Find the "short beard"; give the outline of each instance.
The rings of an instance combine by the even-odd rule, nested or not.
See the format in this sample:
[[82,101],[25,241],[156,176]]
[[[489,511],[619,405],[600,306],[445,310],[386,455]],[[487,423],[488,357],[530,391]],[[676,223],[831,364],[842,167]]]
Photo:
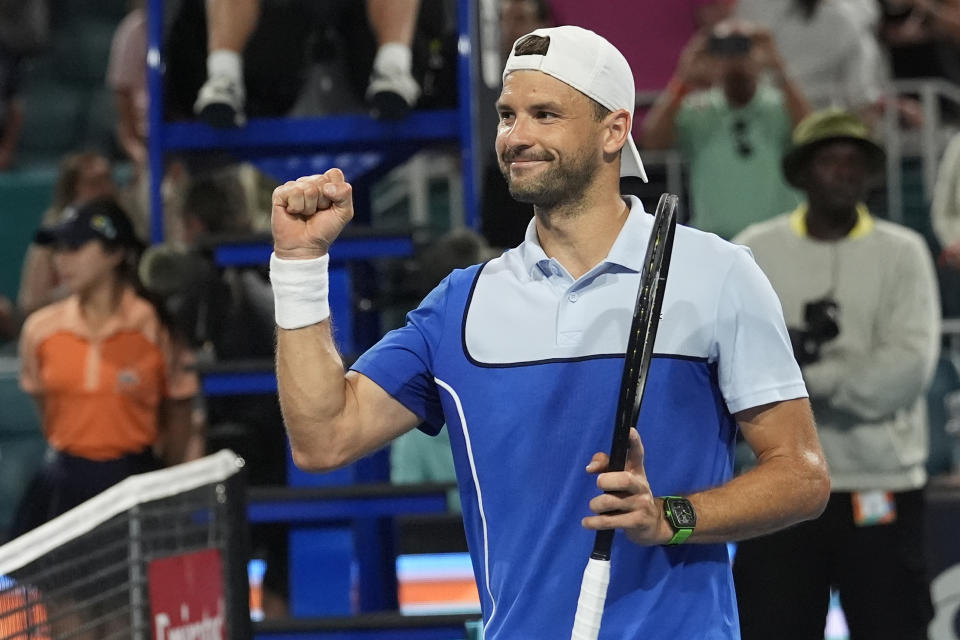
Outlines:
[[550,167],[539,176],[527,181],[511,181],[508,159],[512,155],[508,149],[500,159],[500,167],[508,186],[511,196],[519,202],[531,204],[538,208],[550,209],[577,201],[583,197],[598,171],[600,167],[600,159],[585,152],[574,157],[567,163],[557,163]]

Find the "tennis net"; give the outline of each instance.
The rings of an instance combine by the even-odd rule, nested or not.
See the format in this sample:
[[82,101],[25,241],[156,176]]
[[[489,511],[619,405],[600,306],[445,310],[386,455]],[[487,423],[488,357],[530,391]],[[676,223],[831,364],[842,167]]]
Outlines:
[[174,640],[181,638],[250,638],[246,561],[248,545],[242,468],[243,460],[226,450],[195,461],[129,478],[74,509],[0,547],[0,640],[106,640],[116,638]]

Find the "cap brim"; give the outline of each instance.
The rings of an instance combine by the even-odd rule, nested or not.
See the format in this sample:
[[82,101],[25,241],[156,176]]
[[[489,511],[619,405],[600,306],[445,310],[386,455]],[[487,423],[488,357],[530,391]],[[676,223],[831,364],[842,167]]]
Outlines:
[[62,225],[54,227],[41,228],[36,231],[34,237],[34,242],[39,245],[44,246],[57,246],[78,247],[93,239],[98,238],[96,234],[89,230],[69,225]]
[[621,168],[620,173],[621,177],[633,176],[638,177],[646,183],[648,179],[640,157],[638,149],[632,137],[628,135],[628,140],[621,154]]

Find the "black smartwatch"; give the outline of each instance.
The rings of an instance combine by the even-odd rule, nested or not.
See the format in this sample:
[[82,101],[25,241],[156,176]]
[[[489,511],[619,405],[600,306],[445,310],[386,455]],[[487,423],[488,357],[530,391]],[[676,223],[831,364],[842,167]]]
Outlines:
[[683,497],[671,496],[662,497],[665,518],[674,531],[673,537],[668,541],[667,545],[677,545],[683,543],[694,531],[696,524],[696,513],[690,501]]

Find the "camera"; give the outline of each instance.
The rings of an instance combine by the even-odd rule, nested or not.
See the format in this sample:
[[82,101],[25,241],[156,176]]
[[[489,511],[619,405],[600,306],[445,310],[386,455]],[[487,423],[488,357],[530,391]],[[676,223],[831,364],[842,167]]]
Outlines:
[[734,33],[725,35],[711,34],[708,41],[708,49],[709,53],[719,56],[732,56],[745,55],[752,49],[753,41],[751,37],[747,35]]
[[820,349],[823,344],[836,338],[840,331],[838,320],[839,316],[839,304],[831,298],[825,298],[806,303],[804,307],[804,322],[805,326],[801,329],[788,329],[795,357],[800,366],[818,361],[820,357]]

